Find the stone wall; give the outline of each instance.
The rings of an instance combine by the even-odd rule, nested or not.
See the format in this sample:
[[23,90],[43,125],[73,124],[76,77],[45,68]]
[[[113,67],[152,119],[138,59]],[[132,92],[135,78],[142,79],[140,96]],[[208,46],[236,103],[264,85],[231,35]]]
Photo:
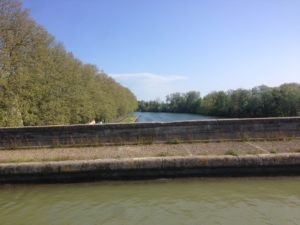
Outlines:
[[6,149],[21,148],[44,147],[82,146],[89,145],[120,144],[141,144],[150,143],[190,141],[250,140],[251,139],[277,139],[293,137],[300,137],[300,117],[291,117],[287,118],[232,119],[216,119],[200,121],[168,122],[170,123],[142,123],[120,124],[84,125],[58,126],[25,127],[15,128],[0,128],[0,149]]
[[294,153],[292,154],[280,154],[233,156],[202,156],[180,157],[166,157],[123,159],[108,159],[72,161],[50,162],[14,163],[4,163],[0,164],[0,184],[9,183],[43,183],[66,182],[74,182],[123,179],[121,180],[136,179],[171,178],[180,177],[192,177],[225,176],[233,177],[234,176],[263,176],[300,175],[300,153]]

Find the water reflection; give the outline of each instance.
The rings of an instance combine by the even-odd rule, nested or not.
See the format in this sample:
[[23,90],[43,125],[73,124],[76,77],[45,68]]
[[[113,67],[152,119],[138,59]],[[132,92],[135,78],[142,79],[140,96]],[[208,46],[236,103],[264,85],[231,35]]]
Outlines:
[[19,186],[1,186],[0,191],[0,212],[1,224],[29,224],[33,225],[44,224],[53,224],[57,225],[72,224],[170,224],[278,224],[297,224],[300,220],[300,177],[291,178],[227,179],[194,179],[136,182],[108,182],[77,184],[47,185]]
[[138,118],[138,122],[167,122],[178,121],[195,120],[199,120],[212,119],[216,117],[213,117],[195,114],[181,113],[168,113],[148,112],[136,112],[134,113]]

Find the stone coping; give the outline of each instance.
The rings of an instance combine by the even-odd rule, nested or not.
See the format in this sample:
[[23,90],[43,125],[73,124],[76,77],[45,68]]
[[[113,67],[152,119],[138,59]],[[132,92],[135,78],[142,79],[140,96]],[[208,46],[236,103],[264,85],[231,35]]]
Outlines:
[[266,121],[293,121],[298,122],[300,119],[299,115],[298,117],[272,117],[250,118],[223,118],[215,119],[209,118],[211,119],[197,120],[178,121],[166,122],[146,122],[124,123],[116,123],[94,124],[84,124],[62,125],[36,126],[14,127],[1,127],[0,132],[4,131],[3,132],[11,130],[17,130],[48,129],[68,129],[85,128],[89,128],[93,127],[98,128],[102,127],[105,128],[131,128],[140,127],[173,126],[177,126],[196,125],[216,123],[226,123],[243,122],[247,122],[252,123],[250,122],[261,121],[259,122]]
[[69,161],[47,162],[11,163],[0,163],[0,183],[38,183],[75,182],[101,180],[122,179],[140,179],[159,178],[178,177],[201,176],[244,176],[253,175],[257,176],[266,175],[300,175],[300,153],[283,153],[281,154],[264,154],[254,155],[232,156],[225,155],[219,156],[191,156],[179,157],[181,156],[165,157],[131,158],[117,159],[107,159],[85,160]]

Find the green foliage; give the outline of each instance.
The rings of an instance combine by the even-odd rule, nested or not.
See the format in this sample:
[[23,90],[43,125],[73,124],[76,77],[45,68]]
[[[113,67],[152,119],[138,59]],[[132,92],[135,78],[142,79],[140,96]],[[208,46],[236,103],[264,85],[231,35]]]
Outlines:
[[166,112],[195,113],[212,116],[223,117],[235,117],[239,118],[244,117],[260,117],[293,116],[300,116],[300,84],[294,83],[288,83],[274,88],[263,86],[256,87],[250,90],[241,89],[226,91],[228,92],[220,91],[210,93],[202,98],[200,96],[198,92],[189,92],[184,94],[178,93],[171,94],[166,97],[166,103],[154,101],[147,102],[141,101],[138,108],[139,111],[150,111],[155,112],[159,111]]
[[144,102],[146,101],[139,101],[138,106],[138,111],[142,111],[161,112],[177,112],[194,113],[198,113],[200,112],[201,100],[200,93],[195,91],[191,91],[183,94],[181,93],[175,93],[171,94],[166,97],[166,102],[154,101]]
[[116,122],[123,123],[132,123],[136,121],[137,117],[134,115],[126,115],[126,116],[121,119],[122,120],[120,120]]
[[167,144],[181,144],[182,142],[182,141],[178,139],[175,139],[167,141]]
[[228,150],[224,153],[225,155],[238,156],[238,152],[235,150]]
[[28,15],[27,11],[22,9],[20,2],[16,0],[0,0],[0,126],[15,126],[69,124],[86,123],[93,120],[106,122],[134,110],[137,106],[137,102],[135,97],[128,89],[123,87],[92,65],[82,63],[55,41],[53,37],[46,32],[43,28],[35,23]]

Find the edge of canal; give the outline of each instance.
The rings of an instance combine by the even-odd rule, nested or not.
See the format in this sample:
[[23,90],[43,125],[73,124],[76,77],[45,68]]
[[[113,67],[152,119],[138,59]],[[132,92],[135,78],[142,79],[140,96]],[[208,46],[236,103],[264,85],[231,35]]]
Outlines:
[[187,177],[221,177],[250,176],[267,176],[290,175],[300,175],[300,153],[283,153],[279,154],[270,154],[248,155],[232,156],[228,155],[216,156],[186,156],[135,158],[113,159],[79,160],[70,161],[42,162],[10,163],[0,163],[0,184],[11,183],[55,183],[78,182],[106,180],[128,180],[147,179],[164,178]]

